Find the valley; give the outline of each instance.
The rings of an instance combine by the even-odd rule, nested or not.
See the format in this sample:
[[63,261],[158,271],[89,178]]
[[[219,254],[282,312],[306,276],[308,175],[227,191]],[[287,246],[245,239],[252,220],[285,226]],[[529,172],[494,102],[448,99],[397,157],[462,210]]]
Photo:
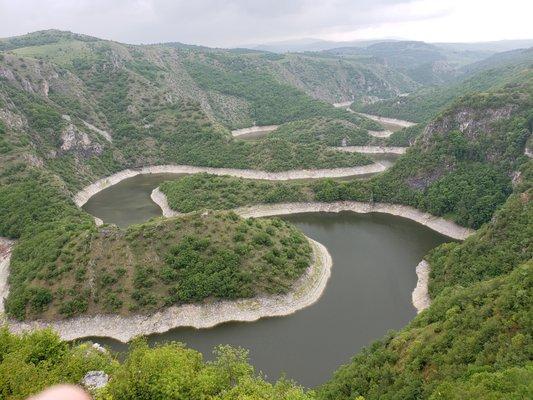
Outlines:
[[[531,373],[531,336],[532,184],[533,78],[531,48],[497,53],[451,51],[423,42],[389,42],[354,48],[283,54],[244,49],[217,49],[173,43],[131,45],[53,29],[0,40],[0,297],[5,315],[0,334],[0,379],[0,396],[18,400],[54,382],[78,382],[88,371],[103,371],[113,377],[107,388],[92,393],[97,400],[129,398],[125,387],[133,384],[131,368],[156,382],[140,390],[143,394],[179,383],[185,371],[195,378],[186,398],[205,398],[234,390],[252,393],[250,398],[347,399],[462,398],[460,393],[484,393],[480,383],[497,376],[509,394],[522,390]],[[110,347],[104,354],[86,344],[87,339]],[[225,376],[215,385],[201,379]],[[21,371],[22,380],[12,380],[12,370]]]

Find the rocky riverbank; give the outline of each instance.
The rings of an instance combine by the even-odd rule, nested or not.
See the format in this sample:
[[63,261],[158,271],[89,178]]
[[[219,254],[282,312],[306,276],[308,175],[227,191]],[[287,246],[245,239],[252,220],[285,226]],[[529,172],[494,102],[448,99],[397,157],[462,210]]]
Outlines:
[[4,305],[4,301],[7,297],[9,292],[8,282],[9,270],[9,265],[14,241],[6,238],[0,237],[0,314],[4,313],[5,310]]
[[247,128],[240,129],[234,130],[231,131],[233,137],[237,137],[250,134],[265,133],[270,132],[275,130],[280,126],[276,125],[269,125],[265,126],[255,126]]
[[377,122],[388,124],[396,125],[403,128],[404,127],[408,127],[416,125],[417,124],[409,121],[408,121],[392,118],[383,117],[375,115],[368,114],[362,113],[357,113]]
[[346,152],[354,153],[373,154],[396,154],[400,155],[405,153],[407,151],[407,147],[399,147],[377,146],[346,146],[344,147],[335,147],[335,150]]
[[368,133],[371,136],[379,138],[386,138],[390,137],[393,133],[392,131],[388,130],[379,131],[375,131],[369,130]]
[[430,269],[430,265],[423,259],[416,267],[417,280],[417,284],[415,288],[412,293],[412,303],[419,313],[429,307],[431,303],[428,286],[429,282]]
[[110,337],[123,342],[127,342],[135,336],[162,333],[177,327],[209,328],[225,322],[234,321],[254,321],[264,317],[283,316],[291,314],[316,302],[323,293],[331,273],[332,259],[326,248],[321,244],[308,238],[313,250],[313,261],[303,276],[295,283],[291,292],[283,295],[261,296],[249,299],[243,299],[232,301],[217,301],[209,303],[180,305],[167,308],[151,315],[137,315],[131,316],[109,315],[84,316],[65,320],[51,321],[31,321],[25,322],[9,321],[9,329],[13,332],[20,333],[26,331],[50,327],[57,331],[64,340],[71,340],[91,336]]
[[[475,231],[461,226],[453,222],[440,217],[437,217],[409,206],[385,203],[369,203],[350,201],[342,201],[339,202],[324,203],[320,202],[264,204],[237,208],[233,210],[242,217],[247,218],[252,217],[256,218],[300,213],[317,212],[332,212],[351,211],[357,213],[381,213],[388,214],[410,219],[444,235],[457,240],[464,240]],[[171,217],[181,214],[178,211],[172,210],[169,206],[165,195],[157,187],[152,193],[151,199],[162,209],[164,217]]]
[[364,175],[372,173],[376,173],[384,171],[386,167],[379,163],[374,163],[368,165],[344,168],[309,170],[297,170],[278,172],[271,172],[252,170],[223,168],[201,167],[182,165],[167,165],[151,166],[138,169],[127,169],[97,181],[83,189],[74,196],[74,201],[79,208],[87,202],[89,198],[101,191],[126,179],[142,174],[174,173],[179,174],[192,174],[204,172],[215,175],[226,175],[243,178],[251,179],[270,180],[274,181],[279,180],[334,178]]

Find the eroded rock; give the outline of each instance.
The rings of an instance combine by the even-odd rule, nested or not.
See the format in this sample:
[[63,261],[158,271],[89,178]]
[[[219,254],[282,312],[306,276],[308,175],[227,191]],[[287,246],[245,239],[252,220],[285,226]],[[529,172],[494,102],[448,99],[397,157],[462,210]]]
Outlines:
[[102,388],[106,386],[109,381],[109,376],[103,371],[88,371],[84,377],[81,382],[86,388],[90,390],[94,390]]

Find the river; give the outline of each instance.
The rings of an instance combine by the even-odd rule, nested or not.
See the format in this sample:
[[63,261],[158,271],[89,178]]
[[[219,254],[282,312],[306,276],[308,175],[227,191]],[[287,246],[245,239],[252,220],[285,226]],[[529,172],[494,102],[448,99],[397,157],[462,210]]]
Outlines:
[[[324,294],[317,303],[288,317],[262,319],[252,323],[227,323],[211,329],[198,330],[182,328],[149,337],[150,342],[181,341],[210,357],[213,347],[219,344],[231,344],[249,349],[252,364],[271,379],[276,379],[284,372],[291,378],[306,386],[315,386],[326,381],[340,364],[345,363],[364,346],[381,337],[390,329],[401,329],[417,314],[411,303],[411,293],[416,284],[415,267],[427,251],[449,239],[423,226],[403,218],[380,214],[363,215],[346,212],[338,214],[321,213],[291,215],[284,218],[293,223],[310,237],[325,245],[332,255],[334,264],[331,277]],[[122,226],[141,222],[160,215],[162,211],[149,199],[150,192],[163,181],[177,176],[166,174],[138,176],[128,179],[93,196],[83,208],[106,222],[112,222]],[[92,338],[119,351],[124,350],[126,345],[104,338]]]

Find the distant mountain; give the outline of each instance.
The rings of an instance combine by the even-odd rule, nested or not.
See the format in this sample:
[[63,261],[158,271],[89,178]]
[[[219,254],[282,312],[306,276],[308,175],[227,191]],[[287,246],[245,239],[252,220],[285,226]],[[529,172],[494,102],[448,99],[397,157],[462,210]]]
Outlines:
[[523,39],[521,40],[506,40],[485,42],[467,43],[432,43],[437,46],[448,49],[460,51],[478,51],[499,52],[503,52],[517,49],[528,48],[533,46],[533,39]]
[[[330,41],[314,38],[304,38],[300,39],[270,42],[259,44],[251,44],[239,46],[256,50],[266,51],[278,53],[297,52],[320,51],[328,50],[346,47],[351,47],[364,48],[378,43],[387,42],[410,42],[402,39],[392,39],[388,38],[368,40],[340,41]],[[492,53],[508,51],[516,49],[527,48],[533,46],[533,39],[524,39],[522,40],[507,40],[483,42],[463,43],[441,42],[430,44],[442,49],[461,52],[468,51]]]
[[325,53],[338,57],[349,58],[355,58],[370,57],[390,68],[400,71],[418,83],[426,85],[441,84],[450,81],[458,75],[460,67],[484,59],[493,53],[480,51],[460,51],[450,50],[427,43],[418,41],[395,41],[375,43],[366,47],[343,47],[325,51]]
[[533,48],[528,49],[514,50],[508,52],[498,53],[478,62],[466,65],[458,70],[459,77],[449,84],[436,87],[424,87],[415,92],[403,97],[397,97],[376,102],[372,104],[360,105],[353,105],[356,110],[368,113],[420,122],[426,122],[455,101],[461,96],[474,92],[486,91],[492,89],[497,89],[512,82],[526,80],[525,76],[530,75],[533,62]]
[[312,38],[305,38],[303,39],[291,40],[267,43],[263,44],[243,46],[244,47],[249,47],[255,50],[267,51],[277,53],[300,52],[312,52],[328,50],[341,47],[366,47],[373,44],[385,41],[392,41],[392,39],[361,40],[341,42],[324,40]]

